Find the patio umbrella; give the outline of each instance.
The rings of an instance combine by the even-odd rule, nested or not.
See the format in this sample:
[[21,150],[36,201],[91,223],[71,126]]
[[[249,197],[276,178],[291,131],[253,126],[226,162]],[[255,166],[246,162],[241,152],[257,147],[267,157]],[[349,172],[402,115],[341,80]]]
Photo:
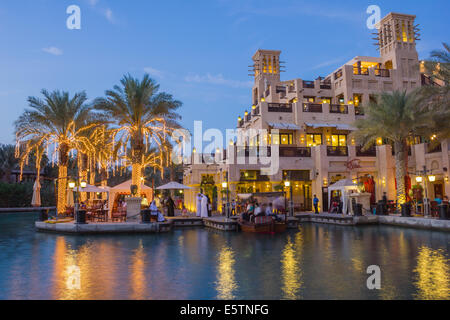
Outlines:
[[34,207],[40,207],[41,205],[40,189],[41,187],[40,183],[38,179],[36,179],[36,180],[33,187],[33,192],[31,205]]
[[70,189],[68,189],[67,192],[67,206],[71,207],[74,206],[74,198],[73,191]]
[[162,186],[155,188],[158,190],[180,190],[187,189],[191,189],[193,188],[184,185],[177,182],[172,181]]

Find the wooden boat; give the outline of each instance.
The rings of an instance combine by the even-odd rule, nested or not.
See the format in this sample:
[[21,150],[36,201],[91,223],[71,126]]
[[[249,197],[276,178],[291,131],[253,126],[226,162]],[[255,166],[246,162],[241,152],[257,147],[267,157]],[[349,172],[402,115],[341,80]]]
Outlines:
[[273,222],[263,223],[256,223],[244,221],[237,221],[240,226],[240,227],[243,232],[252,233],[271,233],[273,228]]
[[238,222],[243,232],[256,233],[281,233],[286,231],[287,227],[287,221],[282,222],[278,222],[274,221],[272,217],[263,216],[261,217],[256,217],[255,222],[239,221]]

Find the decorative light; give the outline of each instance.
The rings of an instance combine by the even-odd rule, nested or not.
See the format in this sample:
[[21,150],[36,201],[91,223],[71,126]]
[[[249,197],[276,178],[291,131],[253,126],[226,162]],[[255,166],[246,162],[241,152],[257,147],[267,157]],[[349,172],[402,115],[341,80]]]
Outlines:
[[82,188],[86,188],[87,184],[87,182],[83,180],[83,181],[80,182],[80,187]]
[[431,182],[435,182],[436,178],[436,176],[435,175],[432,175],[428,176],[429,181]]
[[381,146],[383,144],[383,140],[381,137],[379,139],[378,137],[376,141],[377,145]]
[[323,184],[324,186],[328,186],[328,182],[327,178],[324,178],[323,180]]
[[194,147],[193,149],[193,153],[196,153],[196,148]]
[[248,114],[248,111],[245,111],[245,116],[249,115]]
[[222,182],[222,186],[223,188],[227,188],[227,182]]
[[265,102],[265,98],[263,98],[265,97],[261,98],[261,102]]
[[68,185],[70,189],[73,189],[75,186],[75,182],[73,181],[69,181]]
[[354,179],[352,180],[353,184],[357,184],[357,179]]
[[239,122],[243,119],[239,116],[238,119]]
[[253,105],[252,108],[253,110],[256,109],[256,105]]
[[424,180],[423,179],[421,176],[418,176],[414,179],[416,179],[416,182],[420,183]]
[[285,187],[290,187],[290,181],[285,181],[284,183]]

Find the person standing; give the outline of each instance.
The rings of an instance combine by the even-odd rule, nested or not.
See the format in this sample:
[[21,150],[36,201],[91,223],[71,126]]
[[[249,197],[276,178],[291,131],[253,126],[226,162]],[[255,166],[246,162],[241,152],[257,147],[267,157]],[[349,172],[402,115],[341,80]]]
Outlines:
[[318,203],[319,205],[319,200],[316,195],[315,193],[314,195],[313,202],[315,213],[315,214],[319,214]]
[[202,194],[201,203],[201,217],[204,218],[208,217],[208,200],[207,196]]
[[196,201],[196,215],[197,217],[201,217],[202,215],[201,203],[202,201],[202,190],[199,191],[201,192],[197,194]]
[[166,202],[167,210],[167,214],[169,217],[173,217],[174,216],[175,204],[172,198],[169,196]]
[[236,201],[233,199],[231,203],[231,215],[236,215]]

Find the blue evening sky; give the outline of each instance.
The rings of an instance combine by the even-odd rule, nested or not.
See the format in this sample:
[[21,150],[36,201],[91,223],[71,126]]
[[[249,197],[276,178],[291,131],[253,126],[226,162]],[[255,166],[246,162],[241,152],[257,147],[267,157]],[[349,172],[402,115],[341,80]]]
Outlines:
[[[146,71],[161,84],[161,89],[172,94],[184,103],[180,112],[183,118],[182,125],[192,130],[194,120],[204,120],[204,128],[235,128],[237,116],[250,109],[251,99],[251,80],[247,71],[252,55],[258,48],[282,50],[282,60],[286,62],[287,72],[282,75],[282,79],[302,78],[308,80],[326,75],[356,55],[379,55],[372,43],[372,31],[366,28],[366,8],[372,4],[380,6],[383,16],[391,11],[416,15],[422,31],[418,49],[420,58],[427,58],[431,50],[441,48],[441,42],[449,42],[449,12],[450,4],[449,0],[407,1],[354,0],[350,1],[256,0],[164,0],[69,0],[1,0],[0,8],[0,143],[14,142],[13,122],[25,110],[27,96],[39,96],[41,88],[66,90],[72,93],[85,89],[90,99],[103,95],[105,90],[116,84],[126,72],[140,78]],[[73,3],[81,7],[81,30],[67,30],[66,25],[66,8]]]

